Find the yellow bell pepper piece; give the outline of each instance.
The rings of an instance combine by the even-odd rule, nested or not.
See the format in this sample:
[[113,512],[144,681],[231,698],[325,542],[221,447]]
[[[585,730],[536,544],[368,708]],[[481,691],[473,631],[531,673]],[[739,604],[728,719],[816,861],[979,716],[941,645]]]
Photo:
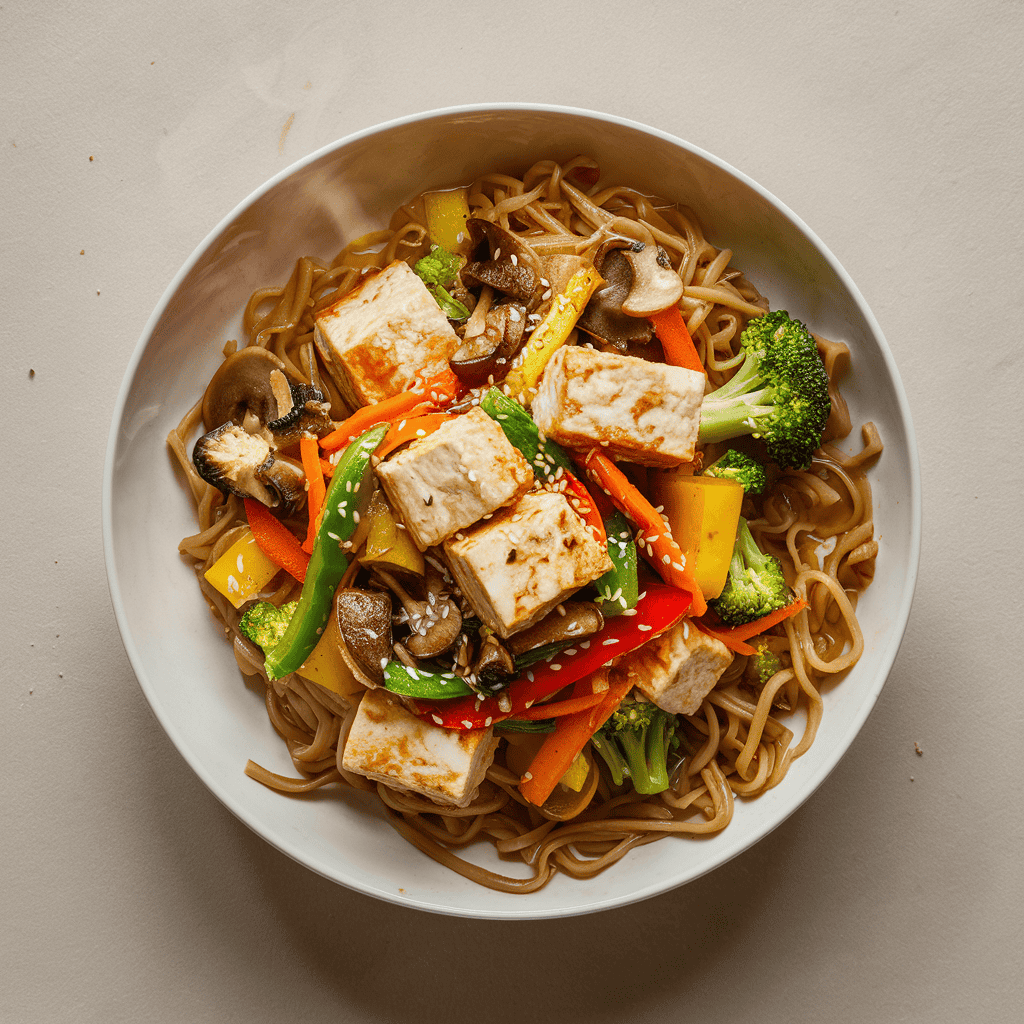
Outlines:
[[581,792],[589,774],[590,765],[583,753],[580,752],[560,780],[561,784],[576,792]]
[[356,678],[344,660],[341,653],[342,639],[336,601],[322,635],[316,646],[306,660],[296,671],[299,676],[316,683],[347,699],[356,698],[364,692],[365,688]]
[[706,599],[718,597],[725,585],[734,546],[743,497],[743,486],[736,481],[692,475],[689,466],[679,470],[672,469],[653,474],[653,487],[657,503],[663,506],[672,535],[692,566],[697,583]]
[[206,580],[237,608],[264,590],[279,570],[278,566],[269,559],[258,546],[250,530],[246,528],[242,534],[205,573]]
[[391,507],[380,491],[373,495],[367,514],[369,524],[365,552],[359,559],[361,563],[371,568],[376,567],[422,577],[425,569],[424,557],[410,537],[407,530],[399,528]]
[[547,364],[557,349],[565,343],[593,293],[604,281],[593,266],[587,266],[574,273],[563,291],[555,297],[545,317],[533,331],[526,346],[523,361],[509,372],[505,380],[511,397],[531,396]]
[[466,187],[428,192],[423,195],[428,233],[431,241],[452,253],[460,253],[464,255],[468,252],[469,240],[466,222],[470,215]]

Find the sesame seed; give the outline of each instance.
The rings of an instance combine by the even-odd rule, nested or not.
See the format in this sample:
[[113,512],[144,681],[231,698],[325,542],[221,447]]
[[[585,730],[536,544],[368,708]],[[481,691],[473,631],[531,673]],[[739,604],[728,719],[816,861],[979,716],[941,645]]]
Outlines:
[[438,725],[443,725],[443,719],[439,716],[435,714],[432,714],[431,717],[434,722]]
[[637,629],[643,632],[651,631],[653,628],[652,626],[645,624],[638,624]]
[[614,638],[610,638],[602,641],[602,646],[609,646],[617,644],[618,640]]
[[473,723],[468,720],[462,720],[462,725],[469,729],[473,729]]
[[518,265],[518,261],[517,257],[514,253],[510,255],[510,260],[513,266]]

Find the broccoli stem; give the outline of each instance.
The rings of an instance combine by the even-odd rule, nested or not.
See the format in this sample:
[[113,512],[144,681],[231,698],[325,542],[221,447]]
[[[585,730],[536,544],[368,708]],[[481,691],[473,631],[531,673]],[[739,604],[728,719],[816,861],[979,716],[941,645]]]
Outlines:
[[770,392],[770,388],[763,388],[757,391],[719,400],[717,391],[705,399],[702,405],[699,432],[699,438],[702,443],[710,443],[728,440],[752,433],[759,418],[770,415],[774,411],[774,406],[757,404]]
[[628,767],[616,743],[608,739],[600,731],[591,738],[592,745],[608,766],[614,786],[622,786],[629,772]]
[[659,715],[642,731],[620,733],[619,738],[634,788],[639,794],[648,795],[664,791],[669,785],[667,769],[668,739],[667,719]]

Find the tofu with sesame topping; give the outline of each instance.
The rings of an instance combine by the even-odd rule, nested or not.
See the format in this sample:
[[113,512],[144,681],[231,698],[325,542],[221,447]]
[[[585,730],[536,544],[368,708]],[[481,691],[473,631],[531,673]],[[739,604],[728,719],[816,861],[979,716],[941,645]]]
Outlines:
[[532,414],[543,434],[571,447],[588,448],[600,444],[610,457],[649,466],[673,466],[693,460],[698,432],[705,377],[697,371],[585,347],[569,346],[561,348],[547,365],[532,404]]
[[618,666],[628,672],[635,687],[649,700],[672,714],[692,715],[699,710],[704,699],[714,688],[724,671],[733,660],[733,656],[724,643],[703,633],[685,618],[674,627],[625,657]]
[[534,485],[533,473],[522,454],[512,446],[498,424],[479,408],[453,419],[377,466],[377,475],[392,505],[396,508],[416,545],[423,551],[498,509],[515,501]]
[[316,317],[315,343],[342,395],[354,407],[373,404],[407,390],[413,385],[417,376],[431,377],[449,368],[448,361],[460,344],[460,340],[424,283],[404,261],[396,260],[379,272],[364,276],[357,286],[320,311]]
[[527,493],[514,505],[445,542],[444,550],[453,574],[463,594],[482,621],[504,639],[536,623],[573,592],[595,580],[613,566],[603,545],[598,543],[563,494],[545,491]]
[[382,688],[366,691],[361,700],[346,741],[342,763],[343,768],[404,792],[417,793],[441,805],[465,807],[472,802],[492,762],[498,742],[491,728],[462,731],[446,729],[421,720],[406,709],[397,697]]

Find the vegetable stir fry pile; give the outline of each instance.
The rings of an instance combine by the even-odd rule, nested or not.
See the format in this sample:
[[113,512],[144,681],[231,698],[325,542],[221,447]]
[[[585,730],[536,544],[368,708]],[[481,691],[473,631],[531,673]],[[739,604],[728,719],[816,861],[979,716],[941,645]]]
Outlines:
[[[715,387],[685,323],[681,274],[657,241],[605,227],[582,243],[554,253],[468,209],[466,188],[424,195],[426,235],[417,253],[360,275],[354,286],[315,308],[317,372],[305,383],[268,350],[252,345],[229,356],[208,387],[202,406],[205,432],[193,448],[193,464],[204,480],[243,499],[248,529],[206,572],[206,581],[243,612],[238,625],[271,684],[295,674],[355,709],[344,745],[343,770],[428,799],[440,809],[471,807],[495,759],[518,778],[519,800],[559,821],[585,813],[602,777],[602,791],[659,794],[669,789],[687,750],[683,729],[739,653],[750,658],[748,674],[762,687],[788,665],[776,642],[782,622],[802,609],[777,558],[760,549],[746,522],[780,471],[810,466],[831,411],[828,379],[813,335],[782,310],[748,318],[729,378]],[[296,599],[272,602],[272,581],[291,576],[302,589]]]

